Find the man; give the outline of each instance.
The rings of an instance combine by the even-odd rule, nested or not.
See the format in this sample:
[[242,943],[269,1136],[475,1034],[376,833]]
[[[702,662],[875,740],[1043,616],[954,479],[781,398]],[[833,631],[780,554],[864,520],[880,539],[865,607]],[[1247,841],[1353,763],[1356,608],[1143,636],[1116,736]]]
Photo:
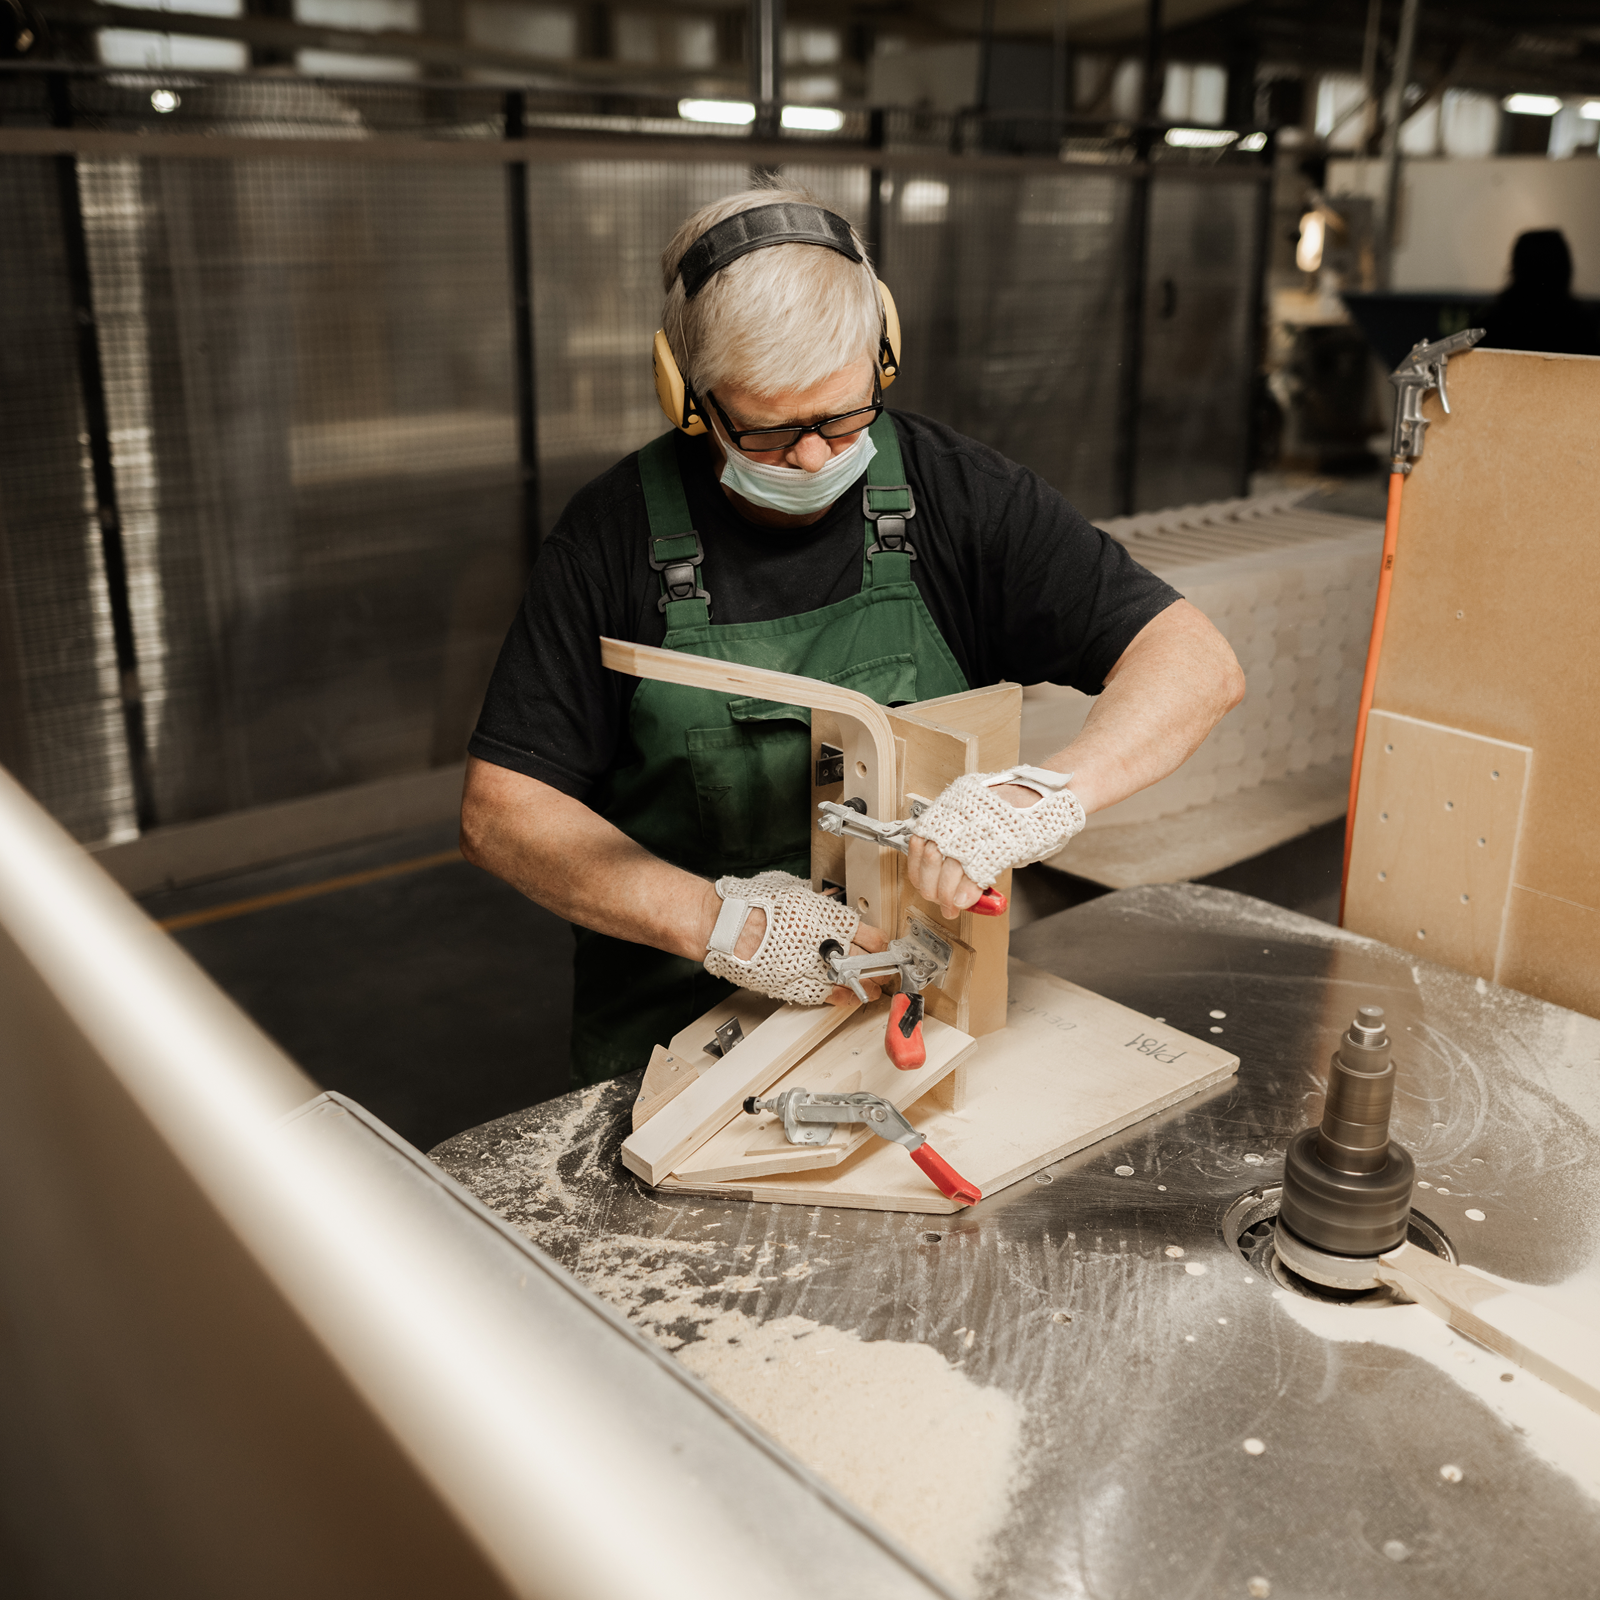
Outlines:
[[911,884],[950,913],[972,903],[1003,869],[1049,855],[1093,813],[1175,770],[1244,693],[1238,662],[1210,622],[1026,469],[928,419],[882,411],[882,390],[898,366],[898,321],[854,231],[801,192],[759,188],[701,207],[679,230],[662,256],[666,302],[656,352],[658,394],[676,428],[577,493],[547,541],[498,663],[470,749],[462,828],[463,854],[576,925],[573,1071],[587,1083],[645,1064],[651,1049],[739,985],[808,1004],[835,998],[816,950],[824,936],[878,951],[886,935],[809,887],[809,732],[796,709],[619,676],[601,667],[598,639],[607,635],[842,683],[887,704],[920,700],[1004,680],[1068,682],[1099,698],[1080,735],[1039,770],[959,779],[920,820],[908,857]]

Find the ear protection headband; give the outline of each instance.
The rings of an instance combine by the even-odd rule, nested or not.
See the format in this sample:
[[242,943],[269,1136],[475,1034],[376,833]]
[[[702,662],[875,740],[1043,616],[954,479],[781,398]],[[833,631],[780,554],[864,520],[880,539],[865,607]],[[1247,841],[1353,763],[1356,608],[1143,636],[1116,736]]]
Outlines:
[[[863,259],[853,241],[847,221],[819,207],[791,202],[777,202],[738,213],[713,226],[690,246],[680,263],[679,274],[687,298],[693,299],[711,277],[737,259],[756,250],[784,243],[804,243],[831,249],[858,263]],[[692,437],[707,432],[707,424],[698,400],[681,375],[663,330],[657,330],[653,344],[654,380],[660,406],[673,425]],[[879,387],[887,388],[898,374],[901,334],[896,305],[885,283],[876,280],[883,317],[878,356]]]

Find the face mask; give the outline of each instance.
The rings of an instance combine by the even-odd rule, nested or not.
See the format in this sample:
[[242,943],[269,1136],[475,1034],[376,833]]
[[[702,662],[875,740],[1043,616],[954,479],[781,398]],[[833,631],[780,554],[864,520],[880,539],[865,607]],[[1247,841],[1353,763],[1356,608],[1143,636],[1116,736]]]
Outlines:
[[729,444],[718,427],[718,438],[727,458],[720,482],[756,506],[792,515],[808,515],[827,509],[866,469],[877,453],[868,431],[863,430],[854,443],[814,473],[805,470],[756,462],[742,455]]

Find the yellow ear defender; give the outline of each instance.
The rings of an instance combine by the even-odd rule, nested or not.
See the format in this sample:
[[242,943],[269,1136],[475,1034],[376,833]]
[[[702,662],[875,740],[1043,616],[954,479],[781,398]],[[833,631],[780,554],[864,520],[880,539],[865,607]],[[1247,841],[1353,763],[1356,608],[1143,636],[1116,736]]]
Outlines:
[[[691,437],[706,433],[707,424],[697,398],[685,383],[663,330],[657,330],[653,343],[653,366],[655,386],[661,408],[672,424]],[[879,279],[877,285],[883,316],[883,324],[878,354],[879,384],[882,389],[889,387],[898,375],[900,368],[901,329],[895,302],[887,286]]]

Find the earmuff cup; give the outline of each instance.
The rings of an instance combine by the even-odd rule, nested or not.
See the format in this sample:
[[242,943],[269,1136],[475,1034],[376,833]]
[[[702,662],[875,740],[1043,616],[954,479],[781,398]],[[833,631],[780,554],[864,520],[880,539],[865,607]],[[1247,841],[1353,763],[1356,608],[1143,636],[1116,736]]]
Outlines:
[[[654,336],[652,358],[656,391],[661,408],[673,426],[691,437],[707,433],[707,423],[697,400],[684,381],[663,330],[658,330]],[[883,327],[878,355],[880,388],[887,389],[899,374],[901,332],[897,310],[892,295],[882,280],[876,280],[883,317]]]

